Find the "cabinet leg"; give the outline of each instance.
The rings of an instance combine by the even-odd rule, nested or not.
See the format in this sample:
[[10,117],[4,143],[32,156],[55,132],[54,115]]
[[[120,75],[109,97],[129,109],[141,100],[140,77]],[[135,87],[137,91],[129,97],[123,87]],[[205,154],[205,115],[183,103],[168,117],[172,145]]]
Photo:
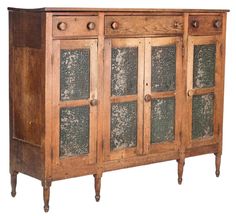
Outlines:
[[100,195],[101,181],[102,174],[94,174],[95,184],[95,200],[98,202],[100,199]]
[[11,192],[11,196],[14,197],[16,196],[16,192],[17,180],[17,176],[18,172],[14,171],[12,172],[11,173],[11,185],[12,191]]
[[216,153],[215,156],[215,160],[216,172],[215,170],[216,177],[219,177],[220,176],[220,172],[221,158],[221,154],[220,153]]
[[44,211],[47,212],[49,211],[49,206],[50,190],[51,182],[43,182],[42,184],[43,188],[43,192],[44,204]]
[[182,183],[183,169],[185,164],[185,160],[183,159],[179,159],[178,161],[177,159],[178,165],[178,184],[181,185]]

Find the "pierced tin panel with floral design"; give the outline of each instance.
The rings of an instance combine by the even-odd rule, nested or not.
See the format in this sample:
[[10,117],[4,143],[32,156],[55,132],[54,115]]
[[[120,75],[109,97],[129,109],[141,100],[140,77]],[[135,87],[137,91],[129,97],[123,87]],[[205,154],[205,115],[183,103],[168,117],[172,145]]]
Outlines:
[[172,97],[171,98],[157,99],[153,99],[151,103],[151,143],[158,143],[168,141],[173,141],[175,138],[175,99],[176,98]]
[[82,106],[78,107],[61,108],[60,113],[60,156],[73,156],[85,154],[89,153],[89,106]]
[[206,45],[195,45],[194,48],[194,54],[193,73],[193,86],[194,88],[198,88],[213,87],[215,83],[215,72],[216,52],[216,45],[214,44],[210,44]]
[[60,97],[62,101],[69,100],[74,100],[85,99],[89,98],[90,90],[90,50],[88,49],[80,49],[72,50],[62,49],[60,59],[61,57],[60,70]]
[[111,95],[114,96],[132,95],[137,93],[137,86],[138,64],[138,50],[137,46],[132,48],[112,48],[111,72]]
[[133,147],[137,145],[137,103],[135,102],[125,102],[121,103],[112,103],[111,106],[111,131],[110,146],[111,150],[123,149],[124,148]]
[[165,91],[171,91],[175,90],[176,86],[176,45],[170,45],[168,46],[156,46],[152,47],[151,52],[151,88],[152,92]]
[[212,92],[211,94],[199,95],[197,95],[193,96],[192,107],[192,139],[203,138],[213,136],[214,125],[214,95]]

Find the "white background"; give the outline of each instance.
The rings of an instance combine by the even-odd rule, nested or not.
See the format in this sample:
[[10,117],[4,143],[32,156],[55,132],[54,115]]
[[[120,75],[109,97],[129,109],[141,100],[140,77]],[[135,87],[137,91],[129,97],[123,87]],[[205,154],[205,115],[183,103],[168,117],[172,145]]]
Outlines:
[[236,43],[235,21],[236,17],[236,4],[234,0],[216,0],[212,1],[202,0],[133,0],[118,1],[92,0],[69,1],[43,0],[8,0],[0,0],[0,21],[1,25],[0,38],[1,57],[0,62],[0,112],[1,116],[0,121],[0,215],[40,216],[45,214],[43,210],[43,199],[41,182],[25,175],[18,174],[17,196],[13,199],[10,195],[9,161],[8,116],[8,19],[7,6],[15,7],[30,8],[51,6],[52,7],[125,7],[156,8],[209,8],[228,9],[232,11],[228,14],[227,31],[227,39],[224,120],[223,152],[220,178],[215,177],[214,155],[206,155],[186,159],[186,164],[184,170],[183,183],[180,187],[177,183],[177,163],[173,161],[104,173],[102,180],[101,199],[99,203],[94,202],[94,181],[92,176],[88,176],[65,180],[52,183],[51,191],[49,216],[74,215],[114,215],[159,215],[163,216],[168,215],[194,216],[207,215],[236,215],[235,203],[236,199],[236,149],[235,131],[236,115],[236,83],[236,59],[235,55]]

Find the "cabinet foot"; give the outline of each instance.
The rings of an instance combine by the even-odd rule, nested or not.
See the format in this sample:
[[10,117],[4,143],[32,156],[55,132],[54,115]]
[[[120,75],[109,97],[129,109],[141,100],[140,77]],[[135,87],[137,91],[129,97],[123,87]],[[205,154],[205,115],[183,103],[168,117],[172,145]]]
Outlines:
[[16,192],[17,180],[17,176],[18,172],[14,171],[12,172],[11,173],[11,190],[12,188],[11,192],[11,196],[14,197],[16,196]]
[[100,194],[101,184],[101,180],[102,174],[94,174],[95,184],[95,200],[98,202],[100,199]]
[[47,212],[49,211],[49,206],[50,190],[51,182],[43,182],[42,184],[43,188],[43,192],[44,204],[44,211]]
[[220,172],[221,158],[221,154],[220,153],[216,153],[215,156],[215,160],[216,172],[215,170],[216,177],[219,177],[220,176]]
[[183,170],[185,163],[184,159],[180,159],[176,161],[178,161],[178,184],[181,185],[182,183]]

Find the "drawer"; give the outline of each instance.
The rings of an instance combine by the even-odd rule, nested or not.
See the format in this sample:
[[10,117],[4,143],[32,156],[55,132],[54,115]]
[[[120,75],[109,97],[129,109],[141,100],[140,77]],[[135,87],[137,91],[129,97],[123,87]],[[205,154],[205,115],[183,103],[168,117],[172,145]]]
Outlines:
[[98,17],[96,16],[56,16],[54,17],[53,18],[53,36],[94,36],[98,35]]
[[220,34],[222,31],[222,16],[218,15],[198,15],[194,16],[192,15],[190,16],[189,17],[189,34],[192,35],[209,35]]
[[106,16],[105,19],[105,35],[109,36],[126,35],[145,35],[172,34],[176,34],[183,33],[183,17],[181,16]]

